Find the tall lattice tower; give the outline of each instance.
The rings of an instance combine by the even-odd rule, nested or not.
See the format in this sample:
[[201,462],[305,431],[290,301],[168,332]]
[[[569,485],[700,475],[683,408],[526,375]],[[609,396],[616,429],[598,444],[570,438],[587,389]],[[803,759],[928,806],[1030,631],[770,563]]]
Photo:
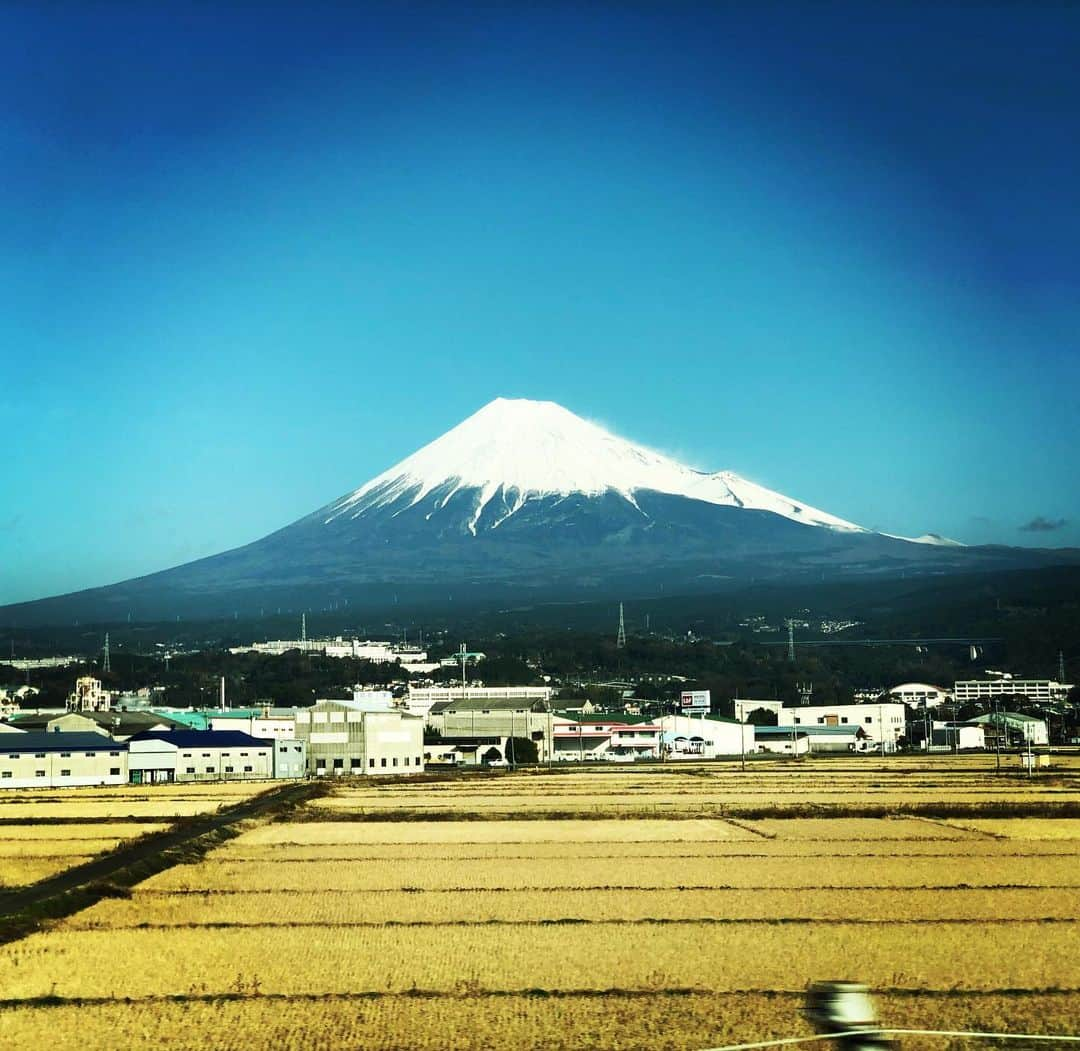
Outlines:
[[1064,664],[1063,651],[1059,649],[1058,664],[1058,683],[1065,683],[1065,668]]
[[788,661],[794,663],[795,661],[794,620],[789,618],[785,621],[788,631]]
[[619,623],[616,643],[618,650],[626,647],[626,636],[624,616],[624,610],[623,603],[620,603],[619,610]]
[[302,613],[301,630],[301,641],[305,643],[307,639],[306,632],[306,612]]
[[107,673],[111,671],[109,633],[106,631],[104,641],[103,652],[102,671]]

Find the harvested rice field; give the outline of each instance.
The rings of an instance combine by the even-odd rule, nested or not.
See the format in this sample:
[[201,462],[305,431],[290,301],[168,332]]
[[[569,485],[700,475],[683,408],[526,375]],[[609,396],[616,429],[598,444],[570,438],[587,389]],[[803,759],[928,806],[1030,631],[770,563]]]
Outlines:
[[[706,1048],[810,1032],[800,1010],[808,981],[843,977],[875,988],[883,1023],[905,1027],[1076,1033],[1080,1025],[1080,818],[940,816],[818,816],[597,816],[586,807],[609,796],[668,797],[710,780],[710,773],[609,774],[556,774],[547,786],[581,801],[580,816],[478,815],[475,799],[543,800],[545,779],[534,776],[363,787],[343,785],[287,820],[256,822],[196,863],[176,865],[45,930],[0,947],[0,1046],[28,1046],[47,1028],[53,1048],[112,1048],[120,1026],[130,1047],[439,1048]],[[404,820],[366,819],[348,809],[384,794],[418,801]],[[462,820],[424,814],[424,792],[452,794]],[[899,776],[879,770],[874,776],[900,797]],[[976,783],[988,773],[964,768],[955,776]],[[945,1047],[927,1037],[902,1047]],[[1037,781],[1027,793],[1062,788]]]
[[310,804],[312,820],[393,820],[414,815],[449,821],[470,815],[484,818],[609,817],[648,817],[757,816],[768,813],[870,815],[889,812],[936,813],[945,805],[961,813],[983,816],[1054,809],[1080,817],[1080,766],[1074,757],[1055,757],[1054,765],[1030,779],[1007,765],[997,774],[992,756],[938,757],[930,762],[913,757],[904,759],[814,760],[784,765],[769,761],[750,763],[745,773],[734,763],[696,766],[672,765],[642,773],[634,770],[558,771],[505,775],[484,780],[452,778],[436,782],[372,782],[343,788]]
[[104,822],[98,823],[54,825],[21,824],[0,826],[0,890],[23,886],[59,873],[89,860],[94,856],[114,850],[123,842],[168,827],[163,823],[127,823]]

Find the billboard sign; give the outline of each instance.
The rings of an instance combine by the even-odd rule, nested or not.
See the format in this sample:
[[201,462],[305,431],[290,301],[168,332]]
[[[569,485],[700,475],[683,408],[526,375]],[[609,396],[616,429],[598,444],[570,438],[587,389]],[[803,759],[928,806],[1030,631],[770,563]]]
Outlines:
[[711,707],[711,693],[708,689],[703,691],[685,691],[681,693],[681,708],[684,713],[707,713]]

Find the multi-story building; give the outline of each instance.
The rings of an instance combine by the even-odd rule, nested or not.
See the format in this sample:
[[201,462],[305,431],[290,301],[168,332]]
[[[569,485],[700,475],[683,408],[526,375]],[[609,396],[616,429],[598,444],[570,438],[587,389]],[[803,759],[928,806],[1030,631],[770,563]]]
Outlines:
[[1002,677],[997,679],[958,681],[954,683],[953,696],[956,705],[1008,697],[1022,697],[1036,703],[1051,703],[1065,701],[1073,685],[1052,680],[1016,679]]
[[900,702],[822,705],[804,705],[782,708],[778,713],[778,726],[810,727],[821,726],[829,727],[859,726],[865,734],[870,748],[880,748],[884,744],[884,751],[895,751],[906,730],[906,709]]
[[645,717],[637,720],[626,716],[610,719],[606,716],[582,717],[573,720],[556,716],[552,736],[552,757],[557,761],[633,761],[637,759],[656,759],[661,757],[664,730],[660,724]]
[[526,738],[536,744],[539,759],[544,762],[552,748],[553,718],[549,703],[551,688],[517,687],[495,687],[484,689],[412,691],[409,698],[411,712],[415,693],[431,695],[450,695],[449,699],[434,700],[427,711],[427,723],[444,737],[468,739],[477,737]]
[[369,701],[320,700],[309,709],[299,709],[296,714],[296,737],[307,746],[308,773],[318,776],[410,774],[422,772],[424,764],[423,719],[387,705]]
[[55,787],[124,784],[128,777],[127,745],[95,733],[71,733],[23,732],[3,735],[0,745],[0,788]]
[[90,676],[83,676],[76,679],[74,690],[68,697],[67,706],[69,711],[84,712],[90,711],[99,712],[106,712],[112,709],[112,695],[110,691],[103,689],[101,681]]

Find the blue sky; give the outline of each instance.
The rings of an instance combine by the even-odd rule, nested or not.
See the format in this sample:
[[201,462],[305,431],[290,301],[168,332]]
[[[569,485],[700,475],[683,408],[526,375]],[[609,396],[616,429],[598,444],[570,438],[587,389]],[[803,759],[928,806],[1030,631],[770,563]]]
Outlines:
[[8,453],[0,462],[0,604],[127,578],[256,539],[357,486],[498,395],[552,399],[629,437],[710,469],[726,468],[867,526],[910,536],[932,530],[969,542],[1080,545],[1077,392],[1080,387],[1080,135],[1080,8],[1074,5],[602,4],[175,5],[54,3],[0,8],[0,222],[0,408]]

